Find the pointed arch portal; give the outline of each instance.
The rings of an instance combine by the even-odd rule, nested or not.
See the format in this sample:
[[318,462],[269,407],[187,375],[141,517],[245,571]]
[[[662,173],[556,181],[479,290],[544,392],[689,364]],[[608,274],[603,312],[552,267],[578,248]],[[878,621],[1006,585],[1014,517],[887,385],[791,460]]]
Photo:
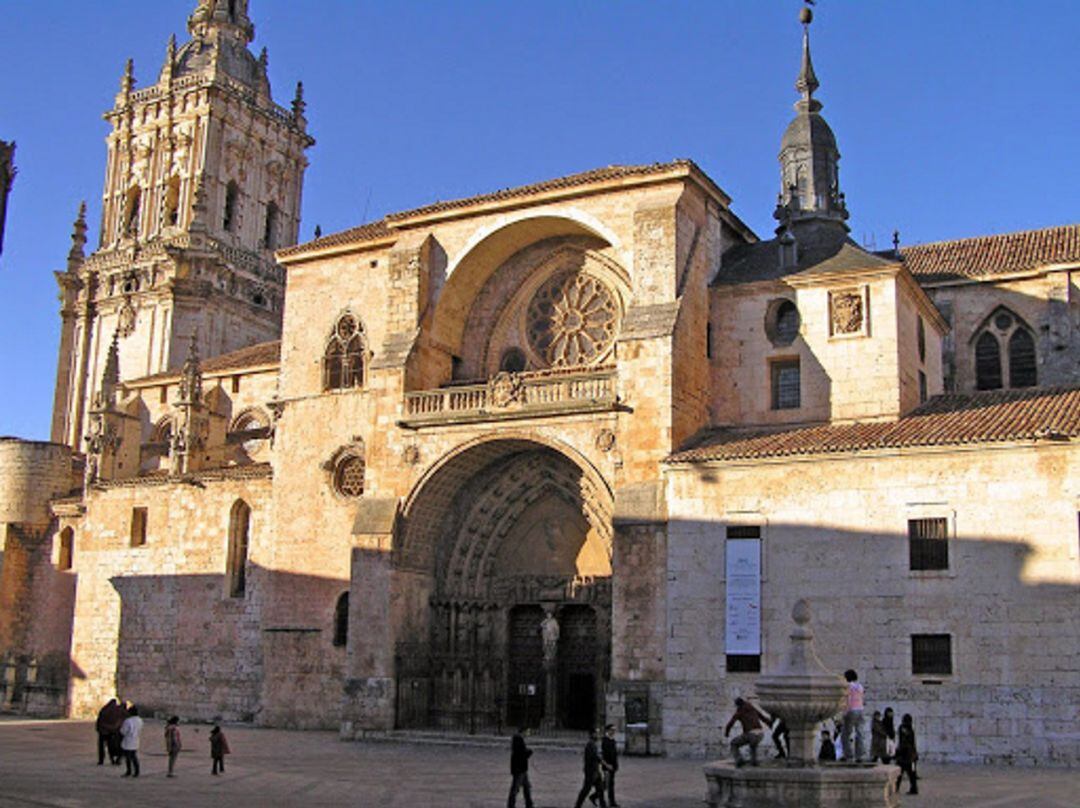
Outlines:
[[395,652],[397,727],[429,727],[465,731],[509,725],[585,729],[601,721],[611,653],[611,491],[596,471],[561,447],[523,438],[480,441],[449,456],[422,480],[406,503],[394,557],[395,566],[414,581],[423,580],[428,598],[411,598],[413,612],[405,617]]

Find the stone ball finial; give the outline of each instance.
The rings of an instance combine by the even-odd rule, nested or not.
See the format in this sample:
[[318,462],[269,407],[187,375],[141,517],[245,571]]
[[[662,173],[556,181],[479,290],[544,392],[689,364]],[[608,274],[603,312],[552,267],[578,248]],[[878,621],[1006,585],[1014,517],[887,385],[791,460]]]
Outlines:
[[811,621],[811,610],[809,602],[805,599],[800,599],[795,604],[792,611],[792,618],[797,625],[801,626],[805,626]]
[[800,21],[803,25],[807,25],[811,23],[813,18],[812,10],[807,6],[803,6],[800,10]]

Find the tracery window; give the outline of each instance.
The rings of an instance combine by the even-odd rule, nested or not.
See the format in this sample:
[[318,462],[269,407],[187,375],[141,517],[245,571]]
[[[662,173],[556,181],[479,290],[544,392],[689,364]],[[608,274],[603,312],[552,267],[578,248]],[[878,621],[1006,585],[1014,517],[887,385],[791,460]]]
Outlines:
[[529,347],[550,367],[565,367],[593,363],[603,358],[612,346],[614,341],[619,309],[614,295],[609,288],[598,279],[579,271],[564,271],[553,276],[539,288],[528,305],[526,320],[526,331]]
[[1037,353],[1035,341],[1031,330],[1020,318],[1011,311],[1002,307],[996,310],[985,322],[979,332],[975,344],[975,361],[976,389],[981,390],[1001,389],[1007,382],[1008,388],[1023,388],[1037,385]]
[[325,390],[343,389],[364,386],[365,344],[363,327],[355,316],[344,313],[337,321],[324,353],[323,366],[323,386]]
[[364,493],[365,462],[362,456],[355,454],[349,454],[342,458],[338,463],[334,471],[334,489],[343,496],[351,498],[358,498]]

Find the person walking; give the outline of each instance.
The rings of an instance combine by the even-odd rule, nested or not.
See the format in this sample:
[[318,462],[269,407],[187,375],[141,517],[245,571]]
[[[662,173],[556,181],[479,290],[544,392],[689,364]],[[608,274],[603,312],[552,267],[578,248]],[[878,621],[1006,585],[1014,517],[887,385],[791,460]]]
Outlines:
[[119,731],[127,715],[126,711],[116,698],[112,698],[99,712],[96,720],[95,727],[98,737],[98,765],[103,765],[107,752],[111,765],[118,765],[122,756],[119,745]]
[[886,737],[881,711],[874,711],[871,722],[871,728],[870,759],[873,762],[880,762],[885,763],[887,758]]
[[524,794],[525,808],[533,808],[534,804],[531,795],[531,786],[528,775],[529,758],[534,754],[527,746],[524,736],[527,732],[526,728],[520,726],[512,738],[511,749],[511,767],[512,782],[507,802],[508,808],[515,808],[517,795],[520,789]]
[[607,765],[606,774],[607,797],[609,808],[619,808],[615,795],[615,775],[618,770],[618,750],[615,738],[615,726],[609,723],[605,728],[605,734],[601,741],[601,755],[603,762]]
[[741,723],[742,733],[731,741],[731,753],[737,768],[746,764],[739,751],[742,746],[750,746],[750,763],[754,766],[758,766],[757,749],[764,736],[764,729],[759,711],[748,702],[740,698],[735,698],[736,710],[725,727],[724,734],[725,739],[730,735],[730,731],[736,722]]
[[164,732],[166,750],[168,757],[168,766],[167,777],[174,777],[174,768],[176,760],[182,748],[181,737],[179,726],[179,718],[173,715],[167,722]]
[[[584,748],[583,759],[584,781],[575,803],[575,808],[581,808],[587,796],[595,804],[598,798],[600,808],[607,808],[603,787],[603,771],[606,766],[597,747],[598,733],[594,728],[589,735],[589,739]],[[590,797],[590,791],[594,792]]]
[[211,731],[209,737],[212,761],[212,775],[216,775],[225,771],[224,762],[224,756],[231,752],[226,738],[219,725],[215,725]]
[[883,762],[887,764],[895,757],[897,744],[896,735],[896,730],[894,722],[894,712],[891,707],[887,707],[884,712],[882,720],[883,729],[886,737],[886,755]]
[[918,795],[916,765],[918,755],[913,720],[911,714],[905,714],[901,720],[901,724],[898,730],[898,741],[895,759],[901,770],[895,787],[899,790],[904,773],[908,773],[909,785],[909,794]]
[[[858,676],[855,670],[849,669],[844,673],[844,677],[847,682],[847,699],[846,710],[843,715],[843,732],[842,736],[843,754],[843,759],[848,762],[862,760],[865,754],[865,743],[863,731],[864,688],[858,681]],[[855,734],[855,742],[853,747],[851,734]]]
[[138,777],[140,773],[138,754],[143,721],[139,716],[137,705],[132,704],[128,709],[128,716],[121,726],[120,733],[122,737],[121,744],[125,760],[126,770],[122,777]]

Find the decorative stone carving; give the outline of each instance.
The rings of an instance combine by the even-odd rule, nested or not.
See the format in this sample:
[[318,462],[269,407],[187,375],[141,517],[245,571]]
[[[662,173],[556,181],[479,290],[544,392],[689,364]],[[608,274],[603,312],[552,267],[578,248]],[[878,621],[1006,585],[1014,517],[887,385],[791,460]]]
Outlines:
[[619,310],[615,295],[607,286],[598,279],[579,270],[557,273],[540,287],[529,304],[526,317],[526,329],[529,346],[550,367],[561,367],[594,363],[605,357],[614,342]]
[[543,643],[543,649],[545,666],[549,666],[554,663],[557,653],[560,630],[559,624],[552,611],[547,611],[540,625],[540,631]]
[[489,400],[494,407],[505,408],[523,401],[523,387],[521,378],[518,374],[506,372],[500,372],[489,381]]
[[414,444],[406,446],[402,454],[404,462],[409,465],[415,465],[419,463],[420,459],[420,450],[418,446]]
[[130,295],[125,295],[124,301],[118,313],[117,327],[116,331],[120,338],[127,338],[134,332],[137,324],[137,316],[136,311],[132,303]]
[[602,429],[597,435],[595,443],[597,449],[603,452],[610,452],[616,446],[616,435],[611,429]]
[[835,335],[857,334],[863,332],[865,316],[863,291],[859,289],[846,290],[830,292],[830,302],[831,332]]

